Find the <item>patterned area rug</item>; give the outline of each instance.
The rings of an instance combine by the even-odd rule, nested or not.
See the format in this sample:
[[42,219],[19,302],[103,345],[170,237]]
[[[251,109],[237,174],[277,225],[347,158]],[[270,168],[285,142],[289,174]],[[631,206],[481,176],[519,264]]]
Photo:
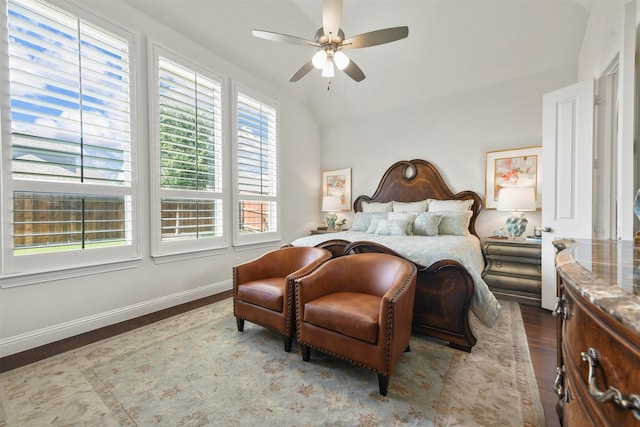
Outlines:
[[387,397],[379,396],[377,374],[313,351],[309,363],[303,362],[297,345],[291,353],[284,353],[281,336],[247,322],[243,333],[237,331],[229,299],[130,332],[14,370],[0,375],[0,426],[81,425],[106,426],[189,425],[243,426],[248,425],[300,426],[327,425],[341,426],[406,425],[435,426],[543,426],[544,418],[519,308],[516,303],[502,302],[502,314],[493,328],[486,328],[472,317],[472,326],[479,338],[471,354],[454,350],[437,341],[414,335],[410,343],[411,351],[404,354],[391,377]]

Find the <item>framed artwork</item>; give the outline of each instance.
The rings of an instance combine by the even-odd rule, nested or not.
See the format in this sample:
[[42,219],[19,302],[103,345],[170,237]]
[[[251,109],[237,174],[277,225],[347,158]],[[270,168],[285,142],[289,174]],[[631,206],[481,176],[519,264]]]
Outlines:
[[537,209],[541,209],[541,164],[542,146],[489,152],[486,153],[485,201],[485,209],[495,209],[497,205],[499,190],[504,187],[533,187],[536,195],[536,205]]
[[322,176],[323,196],[338,196],[341,200],[341,210],[346,211],[351,210],[351,168],[347,168],[345,169],[327,171],[323,171]]

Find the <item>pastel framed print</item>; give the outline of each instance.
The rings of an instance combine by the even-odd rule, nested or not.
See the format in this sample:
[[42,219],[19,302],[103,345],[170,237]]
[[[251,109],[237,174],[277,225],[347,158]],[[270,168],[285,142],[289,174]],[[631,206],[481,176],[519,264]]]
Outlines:
[[537,209],[541,209],[542,205],[541,190],[541,164],[542,146],[486,152],[485,201],[485,209],[495,209],[497,205],[499,190],[504,187],[533,187],[536,198],[536,205]]
[[351,210],[351,168],[346,168],[346,169],[323,171],[322,176],[323,196],[339,196],[341,203],[341,210],[346,211]]

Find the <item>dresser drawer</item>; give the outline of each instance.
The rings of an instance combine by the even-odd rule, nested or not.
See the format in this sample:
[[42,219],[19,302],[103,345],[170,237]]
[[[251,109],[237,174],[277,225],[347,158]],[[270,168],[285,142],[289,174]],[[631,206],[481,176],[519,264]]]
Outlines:
[[496,243],[490,242],[485,244],[485,255],[491,255],[508,256],[528,258],[541,259],[541,249],[539,245],[525,246],[521,246],[514,244]]
[[591,396],[588,389],[589,363],[583,360],[581,353],[588,353],[589,349],[595,349],[597,353],[596,380],[597,388],[603,392],[609,387],[615,387],[627,398],[632,394],[640,395],[640,349],[637,342],[637,337],[629,339],[630,335],[624,330],[620,324],[579,295],[571,286],[565,286],[567,318],[563,321],[562,342],[562,354],[568,381],[571,385],[568,402],[565,409],[568,415],[578,408],[587,412],[590,418],[594,420],[594,425],[629,426],[640,425],[640,421],[635,418],[631,410],[624,410],[612,402],[599,402]]
[[539,263],[527,262],[527,260],[517,260],[497,259],[489,257],[486,261],[485,271],[487,274],[491,272],[497,272],[503,274],[509,274],[519,276],[526,276],[534,278],[541,278],[541,266]]

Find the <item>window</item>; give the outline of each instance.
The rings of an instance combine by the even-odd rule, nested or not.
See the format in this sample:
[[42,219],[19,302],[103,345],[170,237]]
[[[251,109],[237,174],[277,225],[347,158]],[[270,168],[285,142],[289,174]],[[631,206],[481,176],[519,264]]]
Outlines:
[[235,128],[236,136],[235,155],[236,168],[235,221],[235,244],[239,245],[279,240],[278,213],[278,139],[277,106],[273,103],[258,99],[258,96],[248,94],[248,91],[237,86],[235,90],[236,107]]
[[135,201],[132,185],[134,148],[132,144],[131,113],[132,109],[130,53],[131,35],[91,16],[80,17],[46,3],[35,0],[8,0],[7,33],[10,78],[3,79],[9,85],[2,88],[10,107],[2,109],[3,125],[3,151],[3,175],[3,218],[11,218],[3,228],[3,275],[23,274],[127,260],[137,256],[133,216]]
[[157,181],[155,223],[154,255],[172,254],[210,249],[226,246],[223,223],[222,126],[222,79],[201,71],[195,71],[197,67],[154,45],[153,50],[157,73],[157,79],[154,89],[156,96],[154,116],[150,122],[155,123],[154,145],[158,161],[155,166]]

